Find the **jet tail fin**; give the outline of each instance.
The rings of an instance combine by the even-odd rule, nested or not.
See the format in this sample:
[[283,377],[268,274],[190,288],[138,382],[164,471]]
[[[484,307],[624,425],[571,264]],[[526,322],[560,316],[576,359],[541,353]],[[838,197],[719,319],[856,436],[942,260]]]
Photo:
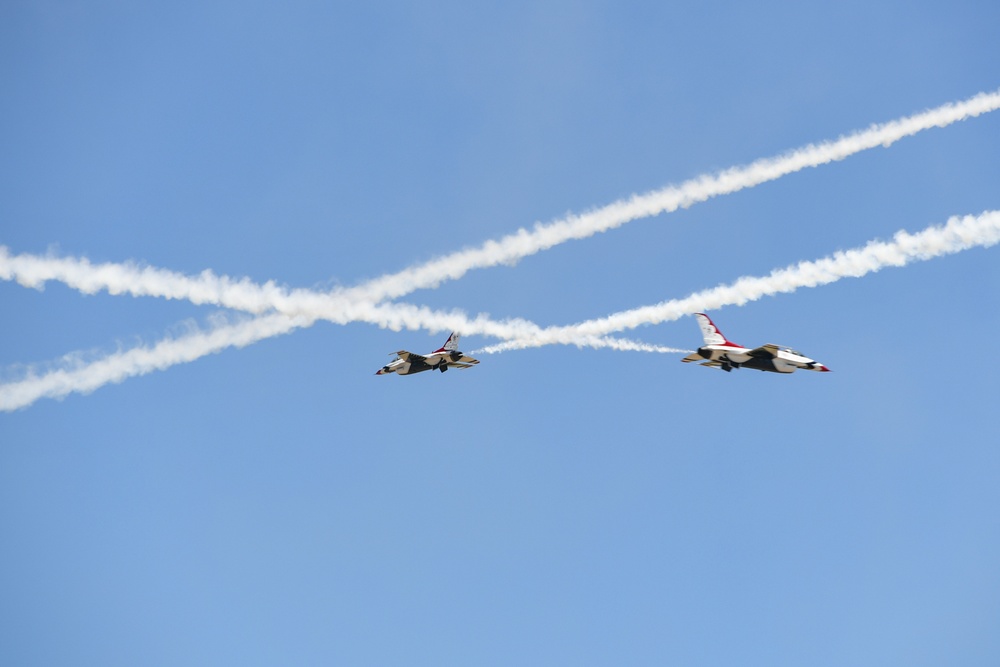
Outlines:
[[738,345],[729,341],[707,315],[703,313],[695,313],[695,316],[701,329],[705,345],[726,345],[735,347],[739,347]]
[[452,332],[443,347],[434,352],[453,352],[458,351],[458,346],[460,338],[460,334],[456,332]]

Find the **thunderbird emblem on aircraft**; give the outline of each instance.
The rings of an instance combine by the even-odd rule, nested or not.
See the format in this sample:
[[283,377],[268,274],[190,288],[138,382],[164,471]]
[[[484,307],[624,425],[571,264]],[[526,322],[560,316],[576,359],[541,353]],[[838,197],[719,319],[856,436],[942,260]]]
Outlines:
[[476,359],[466,356],[458,350],[459,334],[453,331],[442,348],[426,355],[419,355],[403,350],[396,352],[396,358],[376,372],[376,375],[383,375],[395,373],[401,375],[407,375],[435,369],[445,372],[450,367],[455,367],[461,369],[467,369],[480,362]]
[[828,372],[829,368],[793,349],[772,344],[752,349],[745,348],[729,341],[719,330],[707,315],[697,312],[695,316],[701,328],[705,344],[695,352],[682,359],[683,362],[701,362],[702,366],[719,367],[728,372],[735,368],[748,368],[764,371],[789,374],[799,369]]

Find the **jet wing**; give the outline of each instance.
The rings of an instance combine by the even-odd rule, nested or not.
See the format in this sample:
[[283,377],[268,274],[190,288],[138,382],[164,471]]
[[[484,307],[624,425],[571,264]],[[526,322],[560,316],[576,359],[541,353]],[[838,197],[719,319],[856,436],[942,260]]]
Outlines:
[[413,353],[403,350],[395,352],[397,356],[405,361],[410,362],[414,361],[425,362],[427,357]]
[[777,357],[779,349],[777,345],[771,344],[766,344],[766,345],[750,350],[747,354],[752,357],[757,358],[772,359]]

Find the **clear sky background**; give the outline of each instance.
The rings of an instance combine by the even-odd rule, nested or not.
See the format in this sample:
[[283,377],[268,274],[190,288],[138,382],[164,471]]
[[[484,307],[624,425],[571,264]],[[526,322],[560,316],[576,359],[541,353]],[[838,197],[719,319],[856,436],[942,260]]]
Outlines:
[[[994,339],[1000,329],[1000,249],[980,249],[711,313],[727,337],[745,345],[788,344],[832,367],[833,374],[724,372],[679,363],[680,356],[556,347],[489,355],[467,372],[374,377],[392,350],[430,351],[443,344],[447,332],[394,332],[363,324],[317,326],[114,385],[0,415],[0,663],[15,665],[993,665],[1000,664],[1000,393]],[[152,7],[132,3],[35,1],[0,5],[0,242],[12,251],[138,261],[187,273],[208,270],[296,287],[350,285],[543,221],[975,95],[1000,86],[1000,10],[993,2],[687,3],[559,2],[450,3],[174,2]],[[993,113],[526,258],[406,298],[431,307],[564,324],[659,301],[968,214],[1000,208],[1000,114]],[[56,283],[38,291],[0,282],[0,362],[5,378],[76,351],[90,357],[154,341],[209,319],[215,309],[159,300],[80,294]],[[650,343],[693,349],[702,341],[692,317],[631,333]],[[465,352],[496,341],[468,335]]]

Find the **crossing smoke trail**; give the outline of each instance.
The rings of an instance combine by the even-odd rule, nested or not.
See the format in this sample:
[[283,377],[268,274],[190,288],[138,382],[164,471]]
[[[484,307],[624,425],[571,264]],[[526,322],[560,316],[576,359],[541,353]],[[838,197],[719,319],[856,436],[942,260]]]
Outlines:
[[[486,348],[476,353],[492,353],[555,344],[667,352],[685,352],[601,337],[643,325],[675,320],[694,311],[716,309],[728,305],[740,305],[768,296],[831,283],[846,277],[860,277],[887,267],[900,266],[980,246],[987,247],[1000,243],[1000,211],[988,211],[978,216],[952,217],[945,225],[930,227],[913,235],[901,230],[889,241],[873,241],[860,248],[838,252],[831,256],[779,269],[764,277],[744,277],[729,285],[720,286],[679,299],[622,312],[570,326],[542,328],[525,320],[494,321],[483,315],[471,319],[459,312],[443,313],[404,304],[368,305],[383,310],[385,326],[397,325],[413,328],[456,328],[464,332],[508,338],[509,342]],[[225,347],[241,346],[312,323],[308,320],[298,321],[278,313],[182,339],[166,341],[152,348],[142,348],[113,355],[88,366],[58,371],[0,385],[0,410],[14,410],[32,404],[37,398],[62,396],[72,392],[92,391],[101,385],[195,359]]]
[[463,250],[353,287],[322,293],[304,289],[290,290],[270,282],[260,286],[247,279],[238,280],[206,271],[193,278],[166,270],[127,264],[90,264],[86,259],[54,258],[12,254],[0,246],[0,278],[17,280],[27,286],[39,286],[48,280],[58,280],[89,294],[103,289],[113,293],[187,300],[197,304],[212,304],[259,314],[273,310],[292,316],[305,314],[318,319],[339,320],[338,312],[347,304],[361,302],[377,303],[462,277],[468,271],[512,262],[570,240],[580,239],[624,225],[633,220],[675,211],[705,200],[755,186],[810,167],[816,167],[880,145],[887,147],[900,139],[934,127],[941,127],[1000,108],[1000,91],[995,91],[889,122],[830,141],[801,148],[776,157],[762,159],[745,166],[735,167],[614,203],[590,212],[571,216],[487,242],[477,248]]
[[[191,361],[233,347],[243,347],[264,339],[288,333],[300,327],[307,326],[313,323],[304,317],[294,318],[279,314],[270,314],[234,323],[224,322],[206,331],[197,331],[184,336],[166,339],[152,346],[143,346],[110,355],[87,364],[71,362],[68,367],[41,374],[29,369],[25,378],[0,385],[0,411],[12,411],[27,407],[41,398],[60,398],[73,393],[89,393],[105,385]],[[620,350],[663,353],[686,353],[690,351],[607,337],[582,337],[578,343],[582,346]]]
[[766,296],[793,292],[802,287],[814,287],[831,283],[847,277],[860,277],[887,267],[902,267],[914,261],[926,260],[976,247],[989,247],[1000,242],[1000,211],[988,211],[978,216],[953,217],[943,226],[931,227],[913,235],[901,230],[889,241],[873,241],[860,248],[838,252],[828,257],[776,270],[764,277],[743,277],[729,285],[723,285],[679,299],[630,310],[568,326],[546,328],[531,336],[488,347],[477,352],[484,354],[555,344],[575,344],[582,337],[598,337],[611,332],[620,332],[644,325],[676,320],[693,312],[716,309],[730,305],[742,305]]
[[[260,307],[262,297],[295,312],[314,310],[324,313],[327,320],[340,324],[363,321],[393,330],[412,329],[473,331],[501,338],[521,337],[541,329],[531,322],[517,319],[496,322],[483,315],[471,319],[461,312],[442,312],[407,304],[377,304],[349,301],[306,290],[289,291],[270,283],[260,286],[246,279],[237,281],[206,272],[195,278],[160,269],[124,264],[93,265],[85,259],[53,259],[25,255],[12,257],[0,246],[0,278],[17,280],[27,286],[39,286],[47,279],[59,279],[88,294],[106,288],[113,294],[155,295],[170,298],[185,298],[197,304],[221,303],[254,311]],[[85,365],[75,362],[65,368],[40,374],[30,368],[23,379],[0,384],[0,411],[11,411],[26,407],[42,397],[57,398],[73,393],[89,393],[101,386],[194,360],[233,347],[241,347],[314,324],[316,318],[301,314],[293,316],[274,312],[251,319],[218,324],[210,329],[113,354]],[[609,337],[591,337],[586,340],[586,346],[649,352],[688,352]]]
[[[104,289],[111,293],[184,299],[200,304],[213,304],[259,314],[275,310],[287,318],[266,318],[256,326],[253,321],[225,327],[192,343],[190,350],[200,350],[199,356],[177,355],[174,348],[152,348],[178,360],[161,366],[154,362],[139,362],[143,355],[135,353],[134,375],[200,357],[234,345],[243,345],[324,319],[339,323],[366,321],[394,329],[405,328],[454,329],[521,341],[540,341],[555,334],[552,328],[533,338],[538,327],[523,321],[492,322],[481,316],[474,326],[460,324],[464,317],[454,313],[444,319],[429,311],[417,309],[420,319],[400,318],[406,304],[396,304],[390,313],[375,303],[404,295],[417,289],[436,286],[446,280],[459,278],[469,270],[511,262],[569,240],[584,238],[640,218],[677,210],[707,199],[754,186],[809,167],[815,167],[879,145],[888,146],[902,138],[932,127],[941,127],[1000,108],[1000,91],[995,91],[857,132],[834,141],[813,145],[780,155],[623,200],[593,211],[544,224],[468,249],[350,288],[321,293],[308,290],[290,290],[270,282],[262,285],[205,272],[193,278],[156,268],[124,264],[92,265],[86,260],[14,256],[0,246],[0,279],[15,280],[30,286],[41,286],[48,280],[60,280],[89,294]],[[578,336],[573,344],[636,349],[637,343]],[[122,375],[108,371],[109,382]],[[0,385],[0,392],[8,391],[13,384]],[[73,377],[83,377],[79,368]]]

